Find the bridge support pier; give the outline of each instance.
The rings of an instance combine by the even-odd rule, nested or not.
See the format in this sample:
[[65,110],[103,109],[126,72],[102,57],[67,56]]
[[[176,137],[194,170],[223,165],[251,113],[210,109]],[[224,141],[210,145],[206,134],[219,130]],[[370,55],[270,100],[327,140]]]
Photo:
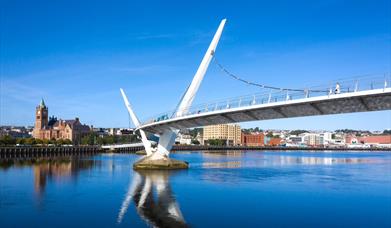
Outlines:
[[150,155],[144,157],[135,163],[134,162],[133,168],[137,170],[142,169],[188,169],[188,163],[183,161],[176,160],[169,158],[170,151],[177,135],[180,130],[172,129],[171,130],[167,130],[161,135],[158,143],[157,150]]

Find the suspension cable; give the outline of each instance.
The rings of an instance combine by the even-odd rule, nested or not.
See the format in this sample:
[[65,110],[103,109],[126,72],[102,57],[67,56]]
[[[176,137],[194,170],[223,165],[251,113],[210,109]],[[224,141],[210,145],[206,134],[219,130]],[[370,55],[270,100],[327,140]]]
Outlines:
[[283,91],[304,92],[328,92],[328,90],[318,90],[302,89],[298,89],[286,88],[271,86],[263,84],[258,84],[260,83],[253,82],[243,79],[232,73],[228,70],[221,64],[220,64],[215,56],[213,56],[213,60],[216,65],[220,68],[220,70],[230,77],[245,84],[255,86],[266,89],[276,90]]

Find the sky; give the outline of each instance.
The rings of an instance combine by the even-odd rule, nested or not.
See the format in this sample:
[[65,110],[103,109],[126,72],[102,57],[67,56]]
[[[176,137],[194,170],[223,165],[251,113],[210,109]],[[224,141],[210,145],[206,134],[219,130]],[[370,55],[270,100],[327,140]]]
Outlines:
[[[0,40],[0,125],[34,125],[35,108],[43,97],[49,109],[49,114],[64,119],[79,117],[82,123],[99,127],[127,127],[132,126],[118,88],[124,88],[140,120],[175,108],[180,98],[189,84],[221,20],[228,19],[216,52],[216,58],[229,70],[250,81],[277,86],[294,88],[322,84],[342,78],[351,78],[362,75],[382,75],[391,73],[391,2],[379,0],[279,1],[146,1],[72,1],[36,1],[0,0],[1,19]],[[344,128],[378,130],[391,129],[391,111],[373,112],[297,118],[240,123],[242,127],[259,127],[265,129],[319,129],[332,130]],[[260,92],[258,88],[242,84],[224,75],[215,64],[211,63],[193,104],[201,103]]]

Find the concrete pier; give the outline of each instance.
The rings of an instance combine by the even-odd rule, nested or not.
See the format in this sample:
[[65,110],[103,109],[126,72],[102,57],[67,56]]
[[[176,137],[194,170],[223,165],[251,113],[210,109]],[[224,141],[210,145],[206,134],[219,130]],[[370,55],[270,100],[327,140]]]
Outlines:
[[184,169],[188,169],[189,165],[187,162],[177,160],[169,158],[167,158],[155,160],[150,159],[150,157],[145,157],[134,163],[133,168],[133,169],[138,170],[171,170]]

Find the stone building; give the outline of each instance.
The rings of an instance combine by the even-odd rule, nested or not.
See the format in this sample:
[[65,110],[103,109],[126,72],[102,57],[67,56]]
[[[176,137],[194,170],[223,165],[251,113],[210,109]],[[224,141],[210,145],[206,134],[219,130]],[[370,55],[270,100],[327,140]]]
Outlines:
[[203,130],[203,138],[204,144],[207,140],[214,139],[225,140],[228,146],[229,145],[240,145],[241,143],[241,129],[239,125],[227,124],[217,124],[219,125],[215,125],[205,126]]
[[60,120],[62,119],[57,120],[57,118],[53,116],[49,118],[48,112],[48,108],[45,104],[44,100],[42,99],[40,104],[36,107],[35,118],[35,125],[33,133],[33,138],[44,139],[49,139],[47,140],[54,139],[56,140],[61,139],[67,139],[71,140],[75,144],[79,144],[83,136],[87,135],[90,131],[90,127],[86,125],[81,124],[79,118],[75,118],[74,120]]

